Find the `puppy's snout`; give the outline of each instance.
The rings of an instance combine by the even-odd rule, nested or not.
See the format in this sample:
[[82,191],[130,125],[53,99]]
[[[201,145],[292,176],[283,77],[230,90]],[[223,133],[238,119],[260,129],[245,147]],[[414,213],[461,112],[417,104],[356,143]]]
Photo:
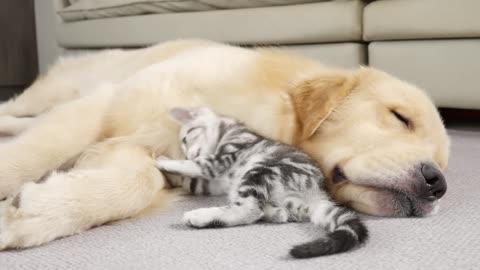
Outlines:
[[421,174],[424,179],[426,187],[424,195],[426,199],[433,200],[441,198],[446,193],[447,187],[446,181],[444,176],[442,172],[435,165],[426,163],[421,165]]

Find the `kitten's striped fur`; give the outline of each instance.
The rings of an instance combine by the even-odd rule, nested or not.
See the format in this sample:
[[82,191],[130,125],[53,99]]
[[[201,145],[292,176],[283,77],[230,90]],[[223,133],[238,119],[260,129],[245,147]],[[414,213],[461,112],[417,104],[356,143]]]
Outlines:
[[350,210],[336,205],[324,191],[322,174],[314,161],[302,151],[294,147],[264,138],[250,131],[243,125],[233,119],[219,116],[207,108],[198,108],[189,110],[176,108],[171,113],[182,125],[180,133],[181,147],[188,160],[178,160],[158,159],[157,164],[161,170],[191,178],[188,187],[193,193],[214,194],[228,193],[230,202],[227,206],[198,209],[185,213],[184,220],[187,225],[198,228],[213,227],[223,227],[248,224],[261,220],[278,223],[310,221],[324,229],[327,233],[325,237],[294,247],[290,253],[293,257],[304,258],[325,255],[348,251],[366,241],[369,233],[361,220]]

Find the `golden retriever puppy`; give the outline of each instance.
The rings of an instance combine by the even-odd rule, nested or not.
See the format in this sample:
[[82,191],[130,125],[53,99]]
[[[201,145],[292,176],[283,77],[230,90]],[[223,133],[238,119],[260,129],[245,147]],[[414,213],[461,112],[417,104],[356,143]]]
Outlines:
[[441,171],[447,166],[449,141],[439,115],[429,99],[417,88],[371,68],[352,70],[335,69],[279,50],[265,49],[252,50],[205,41],[175,41],[132,51],[112,50],[79,57],[62,59],[44,77],[39,79],[20,96],[0,105],[0,133],[15,134],[15,138],[0,146],[0,198],[8,198],[0,204],[0,249],[40,245],[56,238],[77,233],[106,222],[134,216],[150,205],[165,184],[164,177],[155,167],[154,160],[158,155],[179,157],[178,126],[168,116],[168,109],[179,106],[209,106],[218,113],[237,118],[262,135],[301,147],[317,160],[328,179],[329,189],[336,200],[365,213],[386,216],[427,216],[438,210],[438,201],[446,191],[446,183]]

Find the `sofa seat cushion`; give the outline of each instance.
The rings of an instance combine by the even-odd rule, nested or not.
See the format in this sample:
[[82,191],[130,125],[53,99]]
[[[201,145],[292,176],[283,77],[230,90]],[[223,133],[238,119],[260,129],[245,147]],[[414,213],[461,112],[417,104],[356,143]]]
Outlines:
[[269,6],[290,5],[306,3],[332,1],[330,0],[146,0],[77,0],[58,12],[64,21],[75,21],[89,19],[94,19],[127,16],[132,16],[144,14],[152,14],[182,12],[203,11],[221,9],[250,8]]
[[480,0],[383,0],[381,1],[375,1],[367,5],[364,12],[364,38],[369,41],[380,40],[423,39],[448,38],[465,38],[480,37]]
[[363,7],[363,2],[359,0],[349,0],[347,1],[333,1],[295,5],[240,9],[234,9],[194,12],[172,13],[122,17],[93,20],[88,20],[59,24],[57,31],[57,40],[62,47],[73,48],[100,47],[128,47],[143,46],[163,41],[184,38],[196,38],[207,39],[238,44],[299,44],[361,41],[361,22]]
[[[289,51],[296,54],[302,55],[323,64],[336,67],[351,68],[357,68],[362,65],[366,65],[366,45],[359,43],[330,43],[328,44],[315,44],[301,45],[279,46],[273,46],[276,48]],[[100,51],[103,49],[65,49],[61,52],[63,56],[77,56]]]
[[426,91],[433,99],[437,106],[453,108],[480,109],[480,89],[478,85],[478,70],[480,70],[480,39],[456,39],[446,40],[389,41],[371,42],[368,47],[369,65],[378,68],[417,85]]

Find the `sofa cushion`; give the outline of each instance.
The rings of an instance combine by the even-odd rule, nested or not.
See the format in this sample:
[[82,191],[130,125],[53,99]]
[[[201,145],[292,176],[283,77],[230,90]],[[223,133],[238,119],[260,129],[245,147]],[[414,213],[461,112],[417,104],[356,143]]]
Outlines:
[[74,21],[88,19],[94,19],[125,16],[132,16],[144,14],[171,13],[176,12],[203,11],[221,9],[250,8],[267,6],[290,5],[315,2],[331,1],[329,0],[146,0],[77,0],[57,13],[66,21]]
[[332,44],[318,44],[302,45],[282,46],[281,49],[286,49],[295,53],[300,54],[309,58],[320,62],[327,65],[336,66],[346,68],[357,68],[362,65],[366,65],[366,45],[358,43],[336,43]]
[[361,41],[361,21],[363,6],[362,0],[351,1],[333,1],[296,5],[240,9],[219,10],[200,12],[173,13],[123,17],[81,21],[60,24],[57,29],[57,40],[61,46],[70,48],[143,46],[167,40],[183,38],[199,38],[239,44],[298,44]]
[[[283,50],[287,50],[293,53],[302,55],[326,65],[348,68],[357,68],[362,65],[366,65],[366,45],[359,43],[330,43],[328,44],[291,45],[289,46],[274,46],[275,48],[279,48]],[[65,49],[61,52],[63,56],[77,56],[100,51],[103,49]]]
[[474,109],[480,109],[480,92],[478,80],[478,70],[480,70],[480,39],[465,39],[461,40],[429,40],[407,41],[382,41],[370,43],[368,47],[369,64],[415,84],[427,91],[438,106],[443,107]]
[[480,0],[475,0],[384,0],[370,3],[365,7],[364,16],[364,38],[369,41],[376,40],[422,39],[441,38],[463,38],[480,37]]

